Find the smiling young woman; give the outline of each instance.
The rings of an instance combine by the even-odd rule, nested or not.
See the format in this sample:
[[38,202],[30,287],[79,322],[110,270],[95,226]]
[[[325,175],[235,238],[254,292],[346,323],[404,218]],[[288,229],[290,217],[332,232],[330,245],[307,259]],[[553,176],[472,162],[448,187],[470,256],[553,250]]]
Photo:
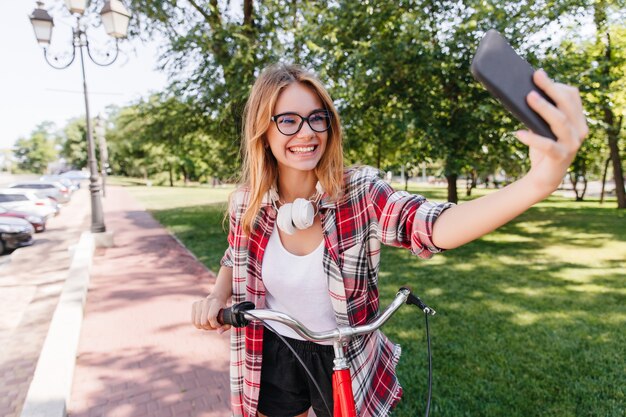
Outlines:
[[[379,303],[377,286],[381,244],[406,248],[421,258],[467,243],[504,224],[555,190],[588,132],[578,92],[571,87],[552,82],[542,70],[535,73],[534,82],[551,97],[556,106],[539,97],[528,95],[529,105],[548,122],[558,138],[556,142],[529,132],[518,132],[518,139],[530,147],[531,169],[522,179],[494,193],[458,206],[448,203],[432,203],[421,196],[393,190],[373,168],[365,167],[344,169],[340,120],[329,94],[315,76],[297,66],[280,64],[267,68],[255,82],[246,106],[242,144],[244,155],[242,185],[230,198],[228,245],[212,293],[192,305],[192,322],[198,329],[225,331],[230,327],[218,325],[217,314],[232,297],[233,304],[251,300],[258,308],[269,308],[288,313],[312,330],[321,331],[367,323],[377,316]],[[328,415],[321,398],[289,351],[258,323],[254,322],[244,328],[233,329],[231,336],[231,401],[233,416],[305,416],[311,407],[319,417]],[[400,399],[402,390],[394,373],[401,349],[378,331],[369,335],[353,338],[345,348],[345,356],[350,358],[352,383],[358,415],[364,417],[386,417]],[[332,407],[332,347],[303,340],[287,328],[277,325],[277,330],[303,358],[321,387],[323,396]]]

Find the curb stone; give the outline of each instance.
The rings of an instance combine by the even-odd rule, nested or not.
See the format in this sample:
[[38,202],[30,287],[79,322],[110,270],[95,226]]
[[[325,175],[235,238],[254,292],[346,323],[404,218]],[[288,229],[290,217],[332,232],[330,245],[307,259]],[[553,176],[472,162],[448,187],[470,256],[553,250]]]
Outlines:
[[21,417],[66,417],[66,410],[70,395],[85,302],[90,276],[90,270],[95,249],[94,238],[90,232],[83,232],[74,252],[67,278],[51,321],[49,329],[21,413]]

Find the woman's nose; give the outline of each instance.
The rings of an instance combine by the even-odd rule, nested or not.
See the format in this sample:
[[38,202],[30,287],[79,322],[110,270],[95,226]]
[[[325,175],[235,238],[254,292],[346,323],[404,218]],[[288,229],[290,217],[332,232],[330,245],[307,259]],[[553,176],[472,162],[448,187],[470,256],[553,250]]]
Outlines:
[[315,131],[312,130],[308,122],[304,121],[302,126],[298,133],[297,134],[298,137],[309,137],[311,138],[315,136]]

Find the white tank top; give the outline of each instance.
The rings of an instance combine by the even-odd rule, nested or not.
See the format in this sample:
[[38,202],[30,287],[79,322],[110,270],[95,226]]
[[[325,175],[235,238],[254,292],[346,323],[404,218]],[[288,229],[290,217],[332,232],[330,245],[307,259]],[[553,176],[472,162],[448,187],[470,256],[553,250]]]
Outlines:
[[[266,308],[286,313],[295,318],[311,330],[318,331],[324,331],[333,329],[337,326],[328,288],[327,278],[323,268],[324,241],[311,253],[303,256],[295,255],[287,251],[282,244],[277,228],[275,226],[263,255],[262,277],[266,290]],[[288,327],[276,322],[268,322],[281,335],[300,340],[305,340]]]

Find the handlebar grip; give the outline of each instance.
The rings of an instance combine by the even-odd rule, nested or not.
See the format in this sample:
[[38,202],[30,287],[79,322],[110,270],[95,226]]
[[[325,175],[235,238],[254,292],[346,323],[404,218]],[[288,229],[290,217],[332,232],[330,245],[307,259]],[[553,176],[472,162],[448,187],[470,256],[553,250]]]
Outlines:
[[412,293],[411,287],[404,286],[399,289],[402,290],[408,290],[409,294],[406,303],[410,305],[414,305],[421,309],[425,313],[431,315],[435,315],[436,311],[425,304],[419,297]]
[[254,309],[255,305],[251,302],[247,301],[245,302],[239,303],[232,306],[232,307],[223,309],[218,312],[217,320],[219,324],[224,325],[230,325],[234,327],[244,327],[250,322],[244,318],[243,312]]
[[224,308],[226,309],[222,309],[218,312],[217,319],[218,323],[221,325],[231,325],[233,324],[231,320],[232,316],[231,312],[231,308]]

